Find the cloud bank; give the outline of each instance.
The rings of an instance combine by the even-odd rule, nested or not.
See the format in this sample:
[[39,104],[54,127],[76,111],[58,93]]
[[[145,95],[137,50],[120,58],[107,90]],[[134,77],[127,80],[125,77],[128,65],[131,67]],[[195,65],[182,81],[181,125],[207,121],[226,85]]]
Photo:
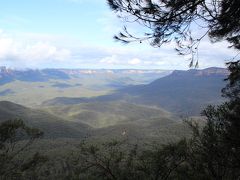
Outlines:
[[[125,68],[148,69],[187,69],[189,62],[186,57],[178,56],[174,49],[174,44],[169,44],[159,49],[153,48],[147,45],[137,44],[129,45],[125,46],[115,42],[112,46],[103,45],[95,46],[85,45],[80,40],[74,39],[70,41],[67,37],[56,37],[50,34],[46,35],[40,34],[22,34],[18,36],[1,30],[0,33],[0,65],[16,68],[107,68]],[[222,43],[212,44],[208,41],[204,40],[199,48],[200,48],[199,54],[199,60],[200,68],[204,68],[214,66],[224,67],[225,60],[228,60],[235,55],[235,51],[227,48],[228,43]]]

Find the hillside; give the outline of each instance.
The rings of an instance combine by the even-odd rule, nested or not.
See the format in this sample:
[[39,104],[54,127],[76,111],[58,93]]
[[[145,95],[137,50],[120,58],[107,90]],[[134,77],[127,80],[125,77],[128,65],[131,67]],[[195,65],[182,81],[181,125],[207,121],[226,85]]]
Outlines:
[[189,135],[189,130],[183,122],[168,112],[158,108],[154,108],[119,102],[119,103],[114,102],[104,103],[90,103],[78,105],[66,106],[46,107],[41,110],[30,109],[20,105],[5,101],[0,101],[0,122],[10,119],[20,118],[24,120],[26,124],[32,127],[38,128],[44,132],[44,138],[51,139],[62,139],[83,138],[87,137],[91,140],[98,140],[96,141],[118,138],[116,139],[126,138],[134,143],[140,140],[161,140],[161,142],[167,142],[178,139],[178,138]]
[[226,78],[227,72],[225,69],[217,68],[207,68],[209,69],[200,70],[178,71],[174,71],[171,75],[161,78],[147,85],[139,86],[135,86],[128,88],[122,90],[121,93],[130,95],[134,97],[134,102],[146,104],[151,105],[155,105],[163,108],[171,112],[184,115],[196,115],[200,113],[203,108],[210,104],[218,104],[224,100],[221,96],[221,90],[225,85],[224,79]]
[[173,141],[181,137],[188,136],[190,132],[186,124],[183,123],[181,119],[164,110],[159,108],[133,104],[119,101],[113,101],[109,102],[97,102],[85,103],[73,105],[50,106],[42,109],[52,114],[63,118],[73,122],[79,122],[84,123],[94,128],[90,135],[90,139],[100,141],[101,140],[105,141],[108,139],[127,139],[130,141],[135,143],[141,140],[150,141],[155,141],[153,140],[161,141],[161,143],[166,142]]
[[47,138],[58,138],[62,137],[67,138],[80,138],[86,136],[91,128],[84,124],[75,122],[70,122],[63,119],[50,114],[43,111],[30,109],[20,105],[13,103],[5,101],[0,101],[0,122],[2,122],[6,120],[19,118],[23,120],[28,125],[35,128],[39,128],[40,130],[44,132],[44,137]]
[[121,124],[125,124],[139,122],[140,120],[145,121],[149,123],[151,118],[158,118],[159,120],[164,119],[178,119],[172,116],[172,114],[168,112],[158,108],[154,108],[127,103],[118,101],[120,102],[98,102],[86,103],[74,105],[54,106],[46,107],[43,109],[57,116],[62,117],[71,121],[85,123],[92,127],[96,128],[100,128],[112,126]]
[[123,88],[111,94],[97,97],[93,98],[71,98],[61,97],[50,100],[43,103],[45,105],[60,105],[65,104],[65,105],[85,103],[92,102],[102,102],[119,101],[119,100],[132,103],[148,105],[160,107],[179,115],[199,115],[202,109],[209,104],[218,104],[224,100],[221,96],[221,90],[225,85],[224,79],[225,79],[228,73],[226,69],[220,68],[207,68],[209,69],[199,70],[175,71],[169,75],[156,80],[149,84],[143,85],[137,85]]

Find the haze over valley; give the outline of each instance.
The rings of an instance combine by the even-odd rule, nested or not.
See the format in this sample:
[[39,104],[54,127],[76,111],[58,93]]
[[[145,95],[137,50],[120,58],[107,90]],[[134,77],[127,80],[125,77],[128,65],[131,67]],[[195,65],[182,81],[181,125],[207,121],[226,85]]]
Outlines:
[[0,73],[0,92],[1,102],[0,106],[1,114],[0,118],[2,122],[7,119],[21,118],[30,125],[37,128],[41,129],[45,132],[45,138],[76,138],[100,136],[101,137],[112,136],[121,137],[123,132],[130,136],[139,138],[162,137],[170,138],[174,139],[185,134],[184,130],[186,125],[182,123],[183,117],[197,117],[201,121],[200,114],[202,109],[208,105],[213,104],[219,104],[225,100],[221,96],[221,89],[225,84],[224,80],[228,74],[227,70],[223,68],[211,68],[200,70],[194,69],[186,71],[155,70],[115,69],[67,69],[19,70],[10,69],[2,67]]

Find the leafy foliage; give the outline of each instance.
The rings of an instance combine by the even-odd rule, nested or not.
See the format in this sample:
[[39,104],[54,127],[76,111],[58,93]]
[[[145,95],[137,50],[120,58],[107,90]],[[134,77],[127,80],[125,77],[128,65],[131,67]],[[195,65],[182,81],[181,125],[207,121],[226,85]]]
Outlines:
[[[125,26],[122,32],[114,38],[125,43],[128,43],[134,41],[139,41],[150,40],[150,44],[153,46],[159,47],[163,44],[173,41],[176,43],[177,47],[176,49],[180,55],[191,54],[192,56],[192,60],[189,66],[192,66],[194,61],[197,56],[197,52],[200,41],[207,35],[209,35],[213,41],[226,40],[232,44],[230,46],[240,50],[240,4],[239,0],[194,0],[196,1],[188,0],[161,0],[157,1],[153,0],[107,0],[108,4],[113,11],[117,12],[119,17],[123,18],[128,22],[137,22],[146,28],[146,33],[141,37],[137,37],[130,33]],[[190,32],[197,26],[203,29],[203,33],[196,37]],[[198,66],[197,60],[195,66]]]
[[0,124],[0,179],[19,179],[23,178],[24,174],[30,170],[34,170],[35,167],[46,160],[46,158],[42,156],[38,153],[35,153],[32,157],[21,160],[20,156],[24,153],[24,151],[28,149],[35,140],[41,137],[43,133],[37,129],[27,127],[23,122],[23,121],[19,119],[9,120],[4,122]]
[[136,160],[137,146],[136,146],[130,150],[127,148],[127,144],[123,141],[111,141],[109,142],[98,145],[90,144],[84,142],[80,145],[80,149],[79,156],[75,162],[77,165],[75,169],[75,175],[81,179],[83,178],[92,179],[138,179],[142,177],[136,172],[137,170],[135,169],[134,162]]

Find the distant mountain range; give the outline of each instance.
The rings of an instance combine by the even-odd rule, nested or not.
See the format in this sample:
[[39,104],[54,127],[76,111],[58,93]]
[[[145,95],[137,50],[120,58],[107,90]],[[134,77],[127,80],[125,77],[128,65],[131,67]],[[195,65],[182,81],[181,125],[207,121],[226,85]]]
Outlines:
[[[22,102],[21,98],[22,94],[29,95],[30,99],[35,99],[45,106],[66,105],[72,105],[84,103],[107,102],[118,101],[158,107],[165,109],[178,115],[199,115],[203,108],[210,104],[218,104],[224,101],[221,95],[221,90],[225,85],[224,79],[227,77],[228,73],[227,69],[221,68],[209,68],[201,70],[193,69],[187,71],[183,71],[145,70],[132,70],[128,69],[114,70],[107,70],[103,69],[97,70],[75,69],[53,69],[31,70],[24,70],[24,71],[9,69],[5,67],[0,67],[0,97],[6,100],[13,100],[17,99]],[[108,91],[106,95],[89,98],[83,96],[73,95],[77,91],[82,92],[87,91],[95,91],[93,92],[104,90]],[[10,82],[10,86],[1,86]],[[40,84],[31,82],[45,82]],[[41,94],[41,100],[37,97]],[[25,83],[19,84],[20,80]],[[42,95],[38,88],[41,88]],[[29,85],[29,89],[24,88]],[[64,92],[67,92],[65,97]]]
[[228,73],[227,69],[221,68],[208,68],[201,70],[193,69],[186,71],[174,71],[169,75],[158,79],[149,84],[143,85],[139,85],[131,86],[118,90],[112,94],[91,98],[73,98],[61,97],[50,100],[43,103],[43,105],[71,105],[83,103],[98,102],[102,102],[121,101],[147,105],[160,107],[165,109],[178,115],[199,115],[203,108],[210,104],[219,104],[225,100],[221,97],[221,90],[225,85],[224,79],[227,77]]
[[50,69],[38,70],[33,70],[31,69],[22,71],[18,70],[8,69],[5,67],[1,67],[0,70],[0,85],[3,84],[16,80],[34,82],[42,82],[47,81],[50,79],[69,79],[69,77],[66,73],[59,70]]
[[4,67],[0,67],[0,85],[8,83],[15,80],[31,82],[43,82],[47,81],[51,79],[56,79],[65,80],[72,78],[76,78],[93,75],[115,75],[113,74],[120,75],[127,75],[125,76],[132,75],[136,75],[136,74],[140,75],[147,74],[148,76],[155,75],[163,76],[168,74],[172,71],[166,70],[148,70],[126,69],[95,69],[97,70],[89,69],[44,69],[40,70],[36,69],[36,70],[31,69],[23,70],[16,70],[7,68],[3,66]]

